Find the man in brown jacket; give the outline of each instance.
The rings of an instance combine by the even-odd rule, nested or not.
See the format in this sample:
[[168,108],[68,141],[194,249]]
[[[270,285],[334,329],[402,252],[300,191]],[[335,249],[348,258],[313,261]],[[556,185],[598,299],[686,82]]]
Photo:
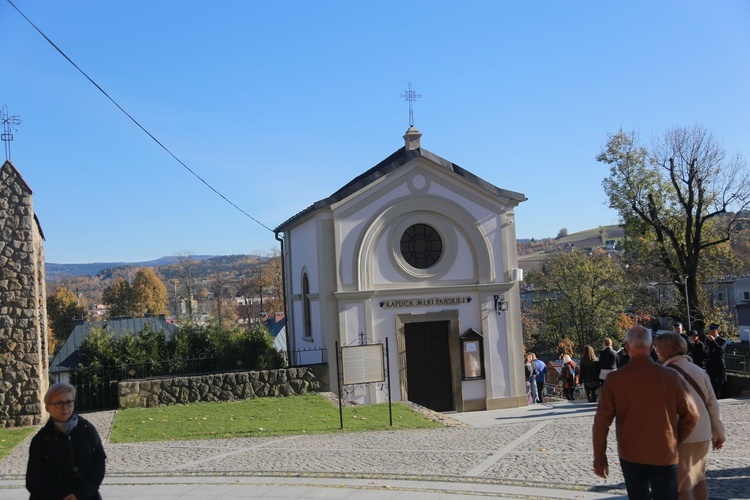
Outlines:
[[606,454],[607,437],[611,423],[615,420],[619,456],[628,495],[632,499],[678,499],[677,471],[678,457],[678,444],[689,435],[696,423],[699,415],[694,401],[684,381],[676,371],[657,365],[651,358],[652,338],[649,330],[639,325],[628,330],[625,337],[625,344],[630,355],[630,361],[620,369],[608,375],[606,384],[602,388],[593,427],[594,473],[605,479],[610,472]]

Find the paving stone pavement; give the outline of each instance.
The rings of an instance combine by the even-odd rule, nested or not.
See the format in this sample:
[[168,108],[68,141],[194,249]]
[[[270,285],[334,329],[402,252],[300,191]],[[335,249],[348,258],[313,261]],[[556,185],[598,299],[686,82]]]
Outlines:
[[[108,457],[106,483],[140,483],[152,481],[185,485],[193,482],[229,484],[272,483],[278,486],[295,480],[310,484],[322,481],[341,481],[341,487],[357,488],[351,496],[361,498],[364,490],[393,485],[439,484],[442,489],[453,488],[463,497],[481,495],[498,497],[498,489],[487,489],[493,486],[504,486],[504,498],[612,498],[625,496],[623,480],[618,465],[613,425],[609,441],[610,477],[605,480],[595,476],[592,471],[591,433],[595,404],[562,401],[517,409],[476,412],[447,415],[459,424],[441,429],[350,433],[214,440],[122,444],[108,443],[108,438],[115,412],[86,414],[103,436]],[[711,499],[750,499],[750,400],[720,400],[722,415],[729,437],[722,451],[711,451],[708,466],[708,481]],[[0,499],[22,493],[29,438],[0,462]],[[432,492],[427,498],[460,498],[421,487],[410,492]],[[347,498],[340,489],[336,495],[314,496],[320,498]],[[301,496],[266,496],[270,498],[309,498]],[[390,495],[376,498],[416,498]]]

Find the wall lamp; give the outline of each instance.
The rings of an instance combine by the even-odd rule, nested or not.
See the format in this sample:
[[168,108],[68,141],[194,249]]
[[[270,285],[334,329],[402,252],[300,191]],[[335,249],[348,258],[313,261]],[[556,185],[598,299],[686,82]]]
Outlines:
[[499,314],[503,311],[507,310],[509,305],[507,301],[505,299],[504,295],[494,295],[494,302],[496,313]]

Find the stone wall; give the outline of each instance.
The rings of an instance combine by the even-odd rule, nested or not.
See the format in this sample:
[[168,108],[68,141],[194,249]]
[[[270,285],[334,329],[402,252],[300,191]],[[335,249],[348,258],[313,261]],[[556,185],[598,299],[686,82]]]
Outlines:
[[750,397],[750,373],[728,373],[727,376],[726,392],[725,397]]
[[272,370],[226,373],[196,376],[132,381],[122,381],[118,383],[119,403],[120,408],[148,407],[209,401],[230,401],[243,400],[258,397],[269,397],[299,395],[307,393],[330,391],[328,365],[315,365],[313,366]]
[[9,427],[39,425],[46,416],[42,398],[48,387],[48,359],[43,234],[33,209],[32,191],[12,164],[7,160],[0,168],[0,426]]

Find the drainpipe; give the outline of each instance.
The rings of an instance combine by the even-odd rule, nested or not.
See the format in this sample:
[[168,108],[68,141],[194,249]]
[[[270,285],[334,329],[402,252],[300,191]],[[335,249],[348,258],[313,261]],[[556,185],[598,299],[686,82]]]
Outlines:
[[280,244],[281,251],[280,255],[281,261],[282,283],[282,294],[283,306],[285,321],[285,330],[287,350],[287,355],[288,365],[291,366],[292,354],[292,343],[290,343],[290,317],[288,313],[286,286],[285,252],[284,239],[279,236],[279,231],[274,231],[275,238]]

